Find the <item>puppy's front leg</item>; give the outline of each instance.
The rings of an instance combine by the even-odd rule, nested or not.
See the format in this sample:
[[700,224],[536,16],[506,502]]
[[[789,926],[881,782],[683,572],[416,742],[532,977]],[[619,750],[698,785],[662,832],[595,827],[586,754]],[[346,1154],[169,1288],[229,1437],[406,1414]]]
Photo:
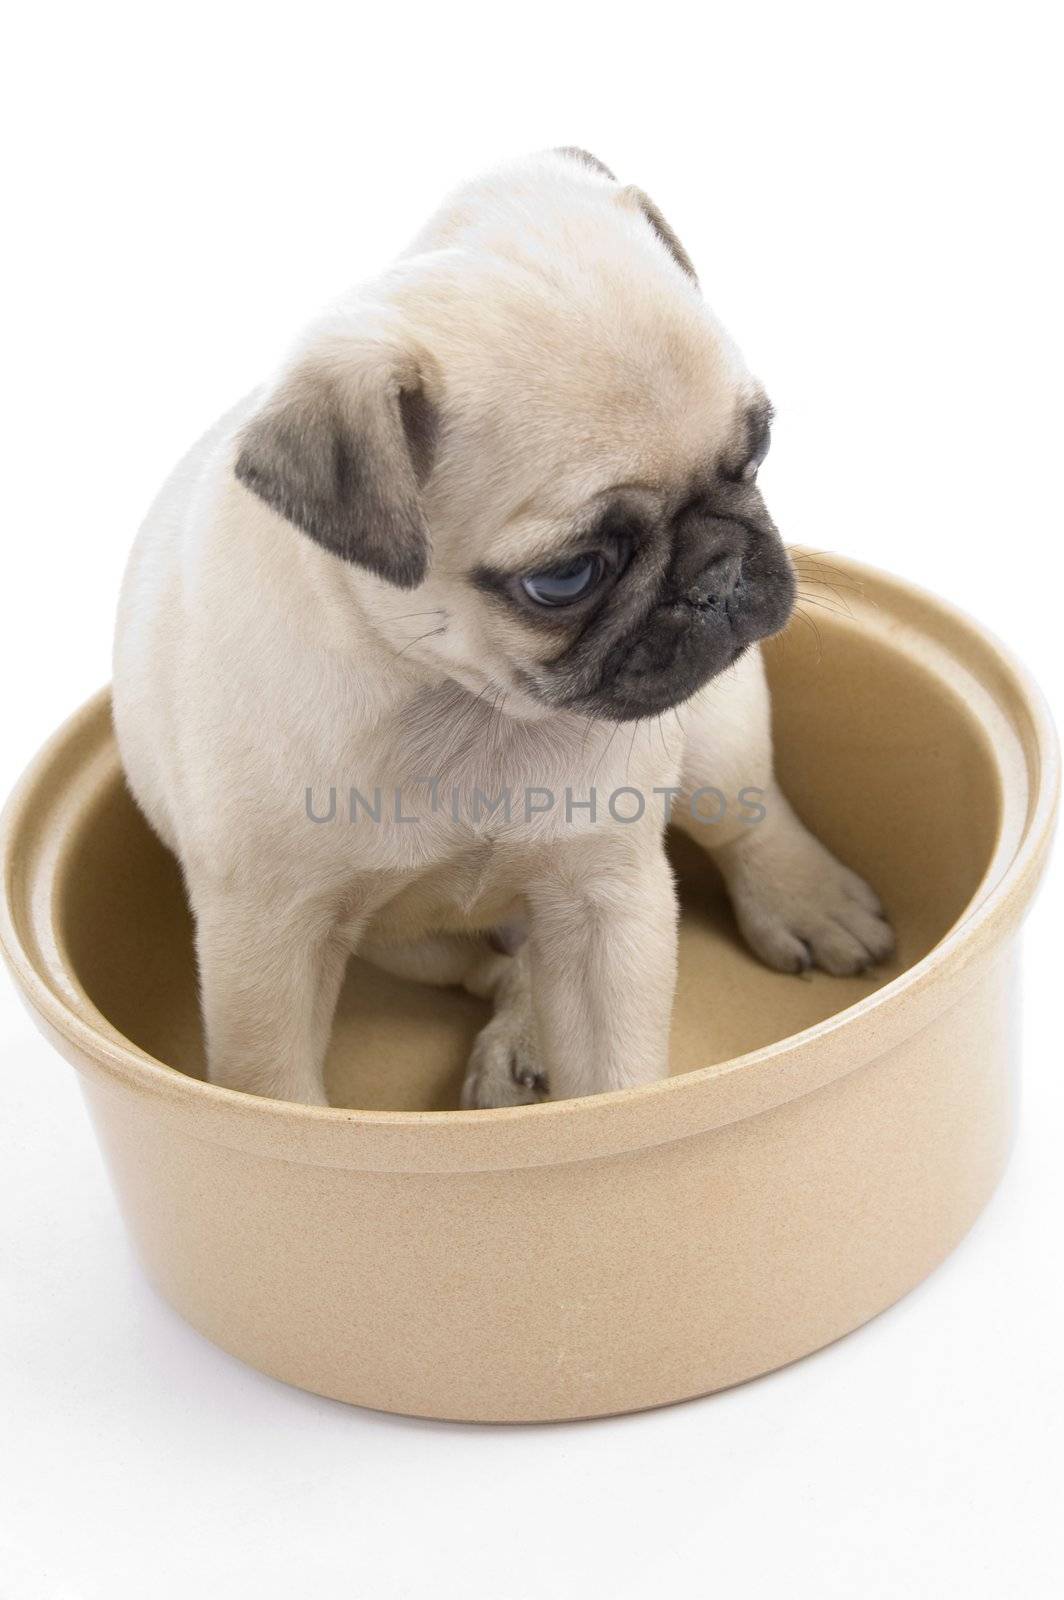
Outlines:
[[[761,655],[757,649],[748,653],[725,680],[712,683],[690,702],[685,719],[686,744],[680,800],[673,810],[673,820],[713,856],[721,870],[745,941],[768,966],[798,973],[813,964],[839,976],[863,971],[891,954],[894,938],[875,893],[867,883],[830,853],[801,822],[777,784],[773,772],[770,698]],[[735,805],[736,798],[753,797],[760,803],[760,819]],[[726,802],[726,816],[715,816],[714,795]]]
[[350,945],[338,939],[332,917],[320,906],[256,900],[244,894],[200,885],[192,893],[210,1081],[228,1088],[308,1104],[327,1105],[323,1080],[324,1057]]
[[528,892],[532,995],[541,1054],[552,1098],[571,1098],[655,1081],[667,1075],[669,1022],[676,976],[677,908],[672,876],[661,839],[652,839],[640,830],[641,836],[612,835],[599,841],[554,847]]
[[864,972],[889,958],[894,948],[894,936],[876,892],[856,873],[839,861],[801,822],[774,780],[762,793],[763,820],[734,829],[711,853],[722,872],[739,927],[748,945],[768,965],[784,972],[803,972],[813,964],[838,977]]

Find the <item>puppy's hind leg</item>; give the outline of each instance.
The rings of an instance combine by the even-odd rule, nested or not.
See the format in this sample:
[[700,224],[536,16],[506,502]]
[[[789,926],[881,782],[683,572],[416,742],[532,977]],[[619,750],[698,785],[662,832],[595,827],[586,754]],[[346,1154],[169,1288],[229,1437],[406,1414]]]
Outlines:
[[541,1064],[534,1022],[527,946],[521,945],[513,954],[503,953],[486,937],[443,934],[401,947],[361,945],[359,955],[384,970],[413,981],[446,987],[459,986],[494,1005],[493,1016],[480,1031],[472,1048],[460,1102],[465,1109],[499,1107],[536,1103],[546,1097],[549,1088]]
[[496,1108],[536,1103],[548,1097],[549,1085],[542,1061],[533,1008],[528,945],[524,945],[512,955],[494,955],[473,973],[466,985],[472,993],[490,993],[494,1006],[494,1015],[477,1036],[470,1058],[461,1098],[462,1108]]

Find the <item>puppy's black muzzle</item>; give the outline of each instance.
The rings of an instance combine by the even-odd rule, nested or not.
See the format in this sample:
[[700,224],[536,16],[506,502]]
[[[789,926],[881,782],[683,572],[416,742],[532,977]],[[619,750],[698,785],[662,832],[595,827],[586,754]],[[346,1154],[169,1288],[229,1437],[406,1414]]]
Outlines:
[[695,506],[678,519],[672,559],[654,605],[630,634],[614,643],[603,661],[598,689],[584,702],[586,711],[617,720],[632,720],[661,713],[685,701],[708,681],[731,665],[751,644],[780,630],[789,618],[796,594],[792,564],[766,512],[763,522],[713,514],[708,508]]

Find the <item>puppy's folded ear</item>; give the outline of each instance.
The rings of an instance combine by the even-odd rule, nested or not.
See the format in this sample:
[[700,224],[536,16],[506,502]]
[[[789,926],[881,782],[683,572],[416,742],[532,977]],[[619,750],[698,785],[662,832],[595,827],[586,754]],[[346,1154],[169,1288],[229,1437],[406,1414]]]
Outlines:
[[653,230],[681,268],[697,285],[698,281],[694,266],[686,250],[660,210],[645,192],[635,186],[628,186],[621,191],[620,199],[632,208],[641,211],[650,224]]
[[[642,213],[655,233],[684,272],[698,285],[697,275],[691,259],[677,236],[658,207],[643,190],[634,185],[628,185],[618,189],[618,197],[623,205]],[[572,146],[555,147],[554,153],[577,162],[606,179],[616,181],[614,172],[587,150]]]
[[591,153],[579,147],[573,146],[555,147],[555,153],[578,162],[590,170],[612,181],[616,181],[615,175],[607,165]]
[[413,356],[375,341],[333,337],[303,356],[241,433],[235,466],[237,479],[326,550],[402,588],[413,588],[425,578],[429,558],[429,533],[421,506],[421,488],[431,469],[436,433],[436,416]]

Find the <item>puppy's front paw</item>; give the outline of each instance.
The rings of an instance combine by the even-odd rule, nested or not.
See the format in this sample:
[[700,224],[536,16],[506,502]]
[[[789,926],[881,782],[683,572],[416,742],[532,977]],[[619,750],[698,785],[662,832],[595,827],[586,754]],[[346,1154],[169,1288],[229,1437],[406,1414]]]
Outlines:
[[814,965],[837,977],[860,973],[889,958],[895,947],[894,935],[874,889],[837,859],[800,825],[771,848],[739,855],[724,867],[728,888],[741,932],[753,951],[768,965],[781,971],[802,972]]
[[534,1104],[546,1099],[548,1092],[546,1078],[541,1070],[529,1022],[515,1010],[507,1010],[500,1013],[480,1031],[472,1050],[460,1102],[464,1109],[482,1109]]

